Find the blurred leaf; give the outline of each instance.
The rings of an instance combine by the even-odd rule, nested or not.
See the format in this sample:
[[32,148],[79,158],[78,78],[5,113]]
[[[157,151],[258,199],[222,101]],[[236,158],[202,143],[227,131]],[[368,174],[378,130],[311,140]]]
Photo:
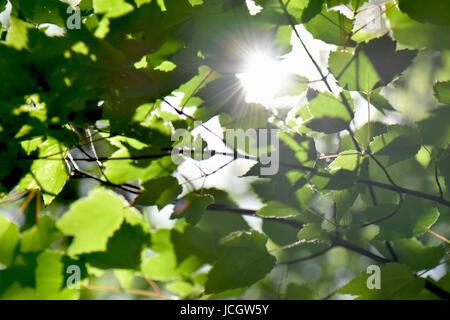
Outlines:
[[450,12],[450,5],[447,1],[435,0],[429,0],[425,2],[420,0],[410,0],[406,1],[399,1],[399,9],[406,13],[412,18],[419,21],[426,23],[431,23],[441,25],[445,25],[450,26],[450,21],[448,16],[448,12]]
[[447,120],[450,116],[450,105],[446,105],[433,110],[428,118],[425,119],[418,122],[419,131],[421,132],[424,144],[431,145],[435,145],[444,148],[447,146],[450,140],[450,127]]
[[399,125],[392,125],[388,127],[388,132],[374,138],[370,144],[370,148],[374,155],[389,156],[388,165],[391,165],[414,155],[419,151],[421,144],[421,140],[417,131],[411,127]]
[[336,11],[327,11],[324,8],[321,13],[316,15],[310,20],[304,24],[305,28],[312,34],[315,39],[319,39],[325,42],[332,44],[346,46],[351,45],[352,41],[350,40],[350,36],[352,28],[352,21],[340,13]]
[[301,20],[302,20],[302,23],[306,23],[308,22],[318,14],[322,11],[324,0],[309,0],[308,6],[304,9]]
[[344,170],[353,171],[357,169],[359,165],[360,159],[360,154],[358,151],[354,150],[349,150],[341,153],[339,155],[329,166],[329,167],[331,171]]
[[22,284],[18,281],[14,282],[3,294],[0,298],[7,300],[51,300],[74,299],[79,299],[79,290],[67,288],[63,282],[64,278],[63,273],[65,272],[61,253],[48,250],[45,250],[37,256],[36,266],[34,276],[35,285],[33,287],[20,285]]
[[256,215],[266,217],[290,217],[298,215],[299,213],[297,210],[287,206],[277,201],[269,201],[264,207],[256,211]]
[[267,238],[263,235],[255,231],[251,233],[236,233],[223,240],[220,247],[218,260],[213,266],[209,273],[205,288],[207,293],[219,292],[230,289],[248,286],[265,277],[268,272],[275,266],[275,258],[268,253],[265,245]]
[[153,205],[157,205],[159,209],[173,202],[181,192],[182,188],[179,184],[177,179],[173,177],[169,176],[170,177],[163,177],[149,180],[143,184],[144,191],[139,195],[134,203],[137,205],[143,205],[148,206]]
[[8,267],[12,261],[14,257],[16,248],[19,242],[19,227],[4,216],[0,214],[0,263]]
[[450,27],[446,25],[444,26],[418,22],[412,19],[406,14],[401,12],[399,8],[394,7],[386,12],[388,18],[393,32],[394,38],[403,46],[410,48],[421,49],[427,47],[427,48],[444,49],[450,49]]
[[208,205],[212,204],[214,201],[214,196],[206,194],[204,195],[199,195],[194,193],[190,193],[178,201],[171,218],[185,218],[187,222],[194,225],[198,223],[205,211]]
[[34,226],[23,233],[20,240],[20,252],[29,252],[40,251],[48,248],[51,244],[62,236],[61,232],[56,228],[56,224],[55,220],[48,215],[44,215],[40,217],[37,225]]
[[448,104],[450,104],[450,81],[445,81],[447,82],[437,82],[434,86],[434,90],[436,99],[440,102]]
[[[445,251],[443,245],[435,246],[426,246],[416,239],[397,239],[399,240],[394,240],[390,243],[399,263],[407,265],[413,270],[419,271],[432,268],[436,266],[444,255]],[[383,254],[389,257],[389,252],[384,244],[381,244],[376,247]]]
[[358,300],[366,300],[379,299],[383,300],[388,299],[392,299],[396,300],[403,299],[411,299],[424,288],[425,281],[424,280],[413,275],[410,269],[405,265],[390,263],[380,267],[381,286],[381,290],[369,289],[367,285],[368,279],[372,275],[364,272],[359,276],[350,281],[349,283],[337,290],[338,293],[356,295]]
[[91,265],[98,268],[107,269],[117,268],[118,269],[138,269],[141,262],[141,253],[144,247],[149,241],[149,236],[140,225],[133,225],[128,223],[124,220],[119,229],[115,231],[113,235],[108,240],[106,250],[98,250],[101,252],[94,252],[83,254],[82,259],[86,261]]
[[[352,118],[346,105],[329,93],[320,93],[312,100],[307,107],[303,107],[302,118],[306,121],[306,125],[313,130],[326,133],[333,133],[341,131],[347,128],[348,123]],[[353,104],[348,107],[353,109]],[[347,99],[350,104],[351,100]]]
[[130,12],[134,9],[132,5],[128,4],[125,0],[93,0],[93,6],[96,13],[104,13],[107,17],[112,18],[119,17],[126,14]]
[[[432,207],[427,203],[415,197],[409,196],[405,196],[401,209],[392,217],[382,222],[377,224],[380,228],[380,233],[378,234],[376,239],[395,239],[408,238],[421,235],[433,225],[437,220],[439,216],[439,213],[437,209]],[[364,213],[368,220],[373,221],[378,218],[384,217],[395,211],[396,205],[382,205],[380,206],[367,209]]]

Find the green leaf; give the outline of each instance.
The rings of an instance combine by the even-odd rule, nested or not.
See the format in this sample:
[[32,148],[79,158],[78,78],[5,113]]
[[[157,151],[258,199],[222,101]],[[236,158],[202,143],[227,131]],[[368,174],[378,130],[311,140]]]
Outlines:
[[37,263],[34,274],[35,284],[33,287],[29,286],[24,286],[18,281],[14,282],[3,294],[0,298],[7,300],[54,300],[75,299],[79,299],[79,290],[67,288],[64,282],[64,264],[62,260],[63,257],[61,253],[48,250],[45,250],[38,255],[36,263]]
[[174,250],[174,246],[171,241],[171,231],[167,229],[161,229],[152,234],[152,239],[151,248],[156,254],[147,258],[142,262],[141,269],[144,274],[152,279],[163,281],[172,280],[178,278],[180,275],[178,268],[177,258]]
[[110,160],[105,163],[105,174],[112,183],[120,184],[137,179],[139,179],[143,182],[153,179],[166,176],[170,176],[173,172],[176,166],[172,161],[170,155],[162,157],[155,156],[155,158],[151,159],[152,154],[164,154],[168,151],[163,152],[150,147],[139,150],[128,147],[119,149],[111,155],[111,158],[121,158],[119,157],[129,158],[150,157],[150,159],[128,160]]
[[338,51],[330,53],[329,66],[341,86],[347,90],[367,92],[373,89],[378,84],[381,79],[371,62],[363,50],[356,50],[355,55],[348,51]]
[[[370,94],[370,103],[376,108],[380,111],[384,113],[385,110],[391,111],[395,111],[395,110],[391,105],[387,99],[382,95],[381,94],[381,90],[384,88],[380,88],[373,90]],[[363,93],[363,97],[367,100],[368,98],[367,94]]]
[[450,116],[450,105],[446,105],[435,109],[432,111],[429,117],[417,123],[423,139],[423,143],[429,145],[435,145],[440,147],[445,148],[450,140],[450,126],[448,126],[448,120]]
[[289,283],[283,296],[283,299],[290,300],[315,300],[321,298],[319,297],[318,297],[315,289],[312,285],[308,284],[304,284],[300,285],[295,283]]
[[434,90],[435,96],[438,101],[443,103],[450,104],[450,81],[446,81],[444,82],[437,82],[434,86]]
[[99,251],[106,251],[107,247],[108,241],[125,221],[132,225],[141,224],[142,217],[138,211],[130,207],[124,198],[111,191],[101,188],[93,190],[89,193],[88,197],[80,199],[72,204],[69,211],[58,221],[57,226],[65,235],[73,236],[74,238],[68,250],[69,255],[75,255]]
[[214,202],[214,197],[210,195],[199,195],[194,193],[190,193],[178,201],[171,218],[185,218],[187,222],[194,225],[198,223],[205,212],[207,206]]
[[300,94],[305,91],[308,87],[308,79],[304,77],[293,74],[289,74],[287,77],[285,86],[275,95],[275,97],[292,96],[296,96]]
[[268,272],[274,267],[276,259],[268,253],[265,245],[267,238],[263,235],[255,231],[251,233],[236,233],[223,240],[220,248],[218,261],[213,266],[208,275],[208,279],[205,286],[206,293],[213,293],[248,286],[265,277]]
[[431,23],[441,25],[445,25],[450,26],[450,20],[449,22],[448,12],[450,12],[450,4],[448,1],[436,0],[420,1],[422,0],[409,0],[405,1],[400,1],[399,6],[400,10],[408,14],[412,18],[416,20],[420,21],[424,23]]
[[298,239],[300,240],[304,240],[308,241],[312,240],[316,240],[320,239],[324,232],[320,226],[320,225],[313,223],[307,223],[298,233]]
[[327,11],[324,8],[321,13],[317,15],[306,23],[304,25],[307,30],[312,34],[315,39],[319,39],[328,43],[338,45],[346,46],[351,45],[352,41],[350,40],[350,36],[352,28],[352,21],[343,15],[336,11]]
[[120,269],[138,269],[141,262],[141,253],[144,247],[149,241],[149,236],[143,229],[141,225],[132,225],[124,221],[119,229],[109,238],[105,252],[94,252],[85,254],[81,257],[91,265],[98,268],[107,269],[115,268]]
[[7,33],[6,42],[12,47],[18,50],[23,50],[21,49],[27,48],[28,42],[28,31],[33,25],[28,24],[21,20],[11,15],[10,22],[10,26]]
[[295,209],[290,207],[280,202],[276,201],[268,201],[264,207],[256,211],[256,215],[266,217],[292,217],[297,215],[300,213]]
[[169,176],[170,177],[163,177],[149,180],[142,185],[144,190],[137,198],[135,202],[136,205],[143,205],[148,206],[153,205],[157,205],[159,209],[173,202],[182,191],[182,188],[179,184],[177,179],[173,177]]
[[[369,127],[367,123],[366,123],[360,128],[355,131],[354,130],[354,134],[359,143],[360,146],[364,151],[372,140],[373,142],[373,137],[379,136],[387,132],[387,127],[384,123],[378,122],[374,122],[370,121],[370,131],[369,133]],[[347,135],[342,138],[341,143],[341,150],[345,151],[346,150],[354,148],[354,143],[350,135]],[[368,142],[369,134],[370,133],[370,140]]]
[[[376,239],[397,239],[414,237],[422,234],[428,230],[437,220],[439,216],[439,213],[437,209],[430,206],[430,204],[412,196],[405,196],[401,209],[392,217],[378,224],[380,231]],[[372,208],[365,211],[364,215],[373,217],[376,219],[386,216],[395,211],[395,205],[387,206],[386,207],[382,206]],[[369,218],[372,222],[374,219]]]
[[369,289],[367,284],[372,281],[370,281],[369,277],[374,276],[363,271],[360,276],[356,277],[347,284],[336,291],[338,293],[356,295],[358,300],[365,300],[382,299],[380,300],[392,299],[396,300],[403,299],[412,299],[424,288],[425,280],[414,276],[408,266],[394,263],[390,263],[380,267],[381,289]]
[[93,5],[95,13],[101,13],[105,14],[109,18],[116,18],[124,15],[134,10],[133,6],[128,3],[124,0],[93,0]]
[[446,49],[450,49],[450,27],[446,25],[444,26],[418,22],[412,19],[406,14],[401,12],[399,8],[394,7],[386,12],[386,14],[389,20],[394,37],[402,46],[419,49],[425,48]]
[[49,245],[61,237],[61,232],[56,228],[56,224],[55,220],[48,215],[44,215],[39,218],[38,224],[27,230],[22,234],[20,241],[20,252],[31,252],[40,251],[49,247]]
[[57,0],[47,0],[43,2],[38,0],[12,0],[11,2],[14,8],[20,11],[23,16],[30,22],[36,25],[37,24],[51,23],[62,27],[66,26],[65,22],[66,22],[67,13],[66,12],[67,4]]
[[341,152],[337,158],[329,165],[330,170],[333,172],[333,171],[344,170],[352,171],[356,170],[359,166],[360,162],[360,158],[361,156],[359,152],[355,150],[346,150],[348,151]]
[[[313,130],[326,133],[335,133],[346,129],[349,121],[351,121],[353,114],[349,114],[354,110],[348,110],[345,104],[329,93],[319,93],[317,97],[312,100],[307,107],[304,107],[301,115],[304,120],[306,125]],[[352,103],[352,100],[347,98],[348,104]],[[354,105],[347,106],[352,109]]]
[[[174,230],[170,236],[174,245],[178,263],[180,263],[193,254],[206,263],[212,264],[217,258],[219,242],[221,238],[235,231],[245,231],[249,230],[249,226],[245,220],[239,215],[230,215],[230,212],[215,210],[208,210],[196,225],[188,225],[181,231]],[[228,199],[223,193],[214,189],[203,190],[205,194],[211,194],[217,203],[233,206],[237,205]]]
[[416,50],[396,50],[396,42],[391,39],[387,34],[381,38],[377,38],[366,43],[361,44],[359,47],[368,57],[375,68],[383,83],[381,84],[386,85],[391,82],[394,77],[401,74],[411,63],[417,52]]
[[302,23],[306,23],[308,22],[318,14],[322,11],[324,0],[309,0],[308,6],[304,9],[301,20],[302,20]]
[[17,190],[27,190],[40,189],[43,195],[44,203],[47,205],[51,203],[57,195],[61,192],[69,177],[69,172],[66,163],[60,159],[64,158],[67,150],[65,145],[52,137],[48,137],[45,141],[39,145],[38,156],[40,158],[44,158],[57,159],[55,160],[50,160],[42,159],[34,160],[31,166],[31,172],[27,174],[20,180]]
[[411,127],[400,125],[392,125],[388,127],[388,132],[374,138],[370,144],[370,148],[374,155],[388,156],[388,165],[391,165],[395,163],[406,159],[414,155],[419,151],[421,144],[421,140],[417,131]]
[[15,252],[17,246],[19,242],[19,227],[14,223],[1,214],[0,217],[0,263],[6,266],[9,266],[13,259]]
[[[430,269],[436,266],[444,255],[445,251],[443,245],[435,246],[425,246],[423,243],[416,239],[399,239],[391,241],[392,248],[398,260],[398,262],[409,266],[413,270],[419,271],[420,270]],[[389,252],[384,244],[377,245],[377,249],[384,255],[389,256]]]

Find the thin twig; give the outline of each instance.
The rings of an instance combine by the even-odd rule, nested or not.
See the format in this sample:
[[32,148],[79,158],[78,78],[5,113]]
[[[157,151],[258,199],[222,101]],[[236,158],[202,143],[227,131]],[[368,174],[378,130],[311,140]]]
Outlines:
[[366,227],[373,224],[377,224],[387,220],[391,218],[400,210],[403,203],[403,197],[401,193],[399,193],[399,198],[400,196],[399,202],[397,206],[394,211],[385,216],[370,222],[361,225],[361,227]]

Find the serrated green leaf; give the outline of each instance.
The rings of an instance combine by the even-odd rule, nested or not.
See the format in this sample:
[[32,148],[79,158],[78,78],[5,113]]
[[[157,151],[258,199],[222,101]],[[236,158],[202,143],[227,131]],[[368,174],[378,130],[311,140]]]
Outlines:
[[81,199],[72,204],[69,211],[58,221],[57,226],[65,235],[75,236],[68,250],[69,255],[75,255],[99,251],[106,251],[109,238],[113,237],[114,233],[118,230],[124,221],[134,225],[139,224],[142,218],[138,211],[129,207],[128,203],[120,196],[111,191],[102,188],[93,190],[89,193],[88,197]]
[[341,86],[347,90],[367,92],[371,90],[378,84],[381,79],[370,60],[364,52],[364,50],[356,50],[355,55],[349,52],[337,51],[330,54],[329,63],[330,68]]
[[[40,189],[42,193],[45,204],[50,204],[59,193],[61,192],[69,177],[69,171],[65,162],[61,159],[65,157],[67,150],[65,145],[52,137],[48,137],[45,141],[39,145],[38,154],[39,159],[33,161],[30,169],[31,172],[27,174],[20,180],[17,190],[25,190]],[[55,158],[57,160],[46,160],[45,158]]]
[[316,16],[306,23],[304,25],[307,30],[312,34],[315,39],[319,39],[328,43],[333,44],[345,46],[349,45],[352,42],[349,37],[352,29],[352,21],[340,13],[336,11],[327,11],[324,8],[321,13],[316,15]]

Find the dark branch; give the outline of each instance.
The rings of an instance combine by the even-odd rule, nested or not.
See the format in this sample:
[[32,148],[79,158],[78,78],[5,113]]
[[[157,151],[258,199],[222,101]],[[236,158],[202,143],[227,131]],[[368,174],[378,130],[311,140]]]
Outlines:
[[295,259],[279,263],[276,265],[286,265],[298,263],[306,261],[321,256],[327,252],[332,248],[335,246],[331,246],[323,250],[317,252],[309,256]]
[[401,187],[397,185],[392,185],[374,181],[370,180],[359,180],[358,182],[363,184],[376,186],[377,187],[394,191],[412,195],[418,197],[433,201],[444,205],[450,207],[450,201],[448,201],[437,196],[432,195],[418,191],[405,188]]
[[294,220],[282,218],[266,217],[257,215],[255,210],[253,210],[238,208],[222,204],[212,204],[207,207],[207,210],[218,211],[225,211],[241,215],[245,215],[257,217],[266,220],[271,221],[282,224],[289,225],[297,229],[302,229],[304,225],[302,222]]

